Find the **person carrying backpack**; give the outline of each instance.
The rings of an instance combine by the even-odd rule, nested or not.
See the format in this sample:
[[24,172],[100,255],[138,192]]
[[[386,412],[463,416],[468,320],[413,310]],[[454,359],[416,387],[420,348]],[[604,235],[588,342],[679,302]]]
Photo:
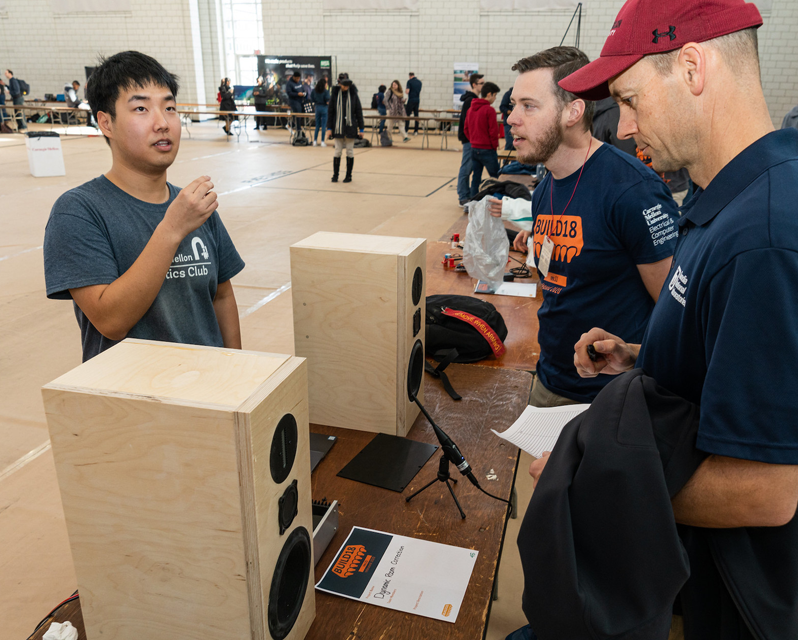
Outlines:
[[[10,69],[6,69],[5,75],[8,80],[8,87],[12,100],[13,105],[24,106],[24,94],[19,80],[14,75]],[[18,132],[23,131],[27,129],[23,110],[15,110],[15,115],[17,123],[17,128]]]

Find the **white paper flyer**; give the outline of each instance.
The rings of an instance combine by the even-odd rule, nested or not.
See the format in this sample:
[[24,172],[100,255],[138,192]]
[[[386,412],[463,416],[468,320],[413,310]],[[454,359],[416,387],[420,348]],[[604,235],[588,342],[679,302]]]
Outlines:
[[396,610],[455,623],[477,558],[478,551],[395,535],[358,527],[354,527],[316,588],[332,594]]

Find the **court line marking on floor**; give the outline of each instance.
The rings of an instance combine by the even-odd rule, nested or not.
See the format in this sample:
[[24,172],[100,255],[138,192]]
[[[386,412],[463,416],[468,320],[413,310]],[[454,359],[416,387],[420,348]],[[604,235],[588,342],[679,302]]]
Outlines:
[[269,302],[291,288],[291,283],[290,281],[266,296],[240,314],[238,318],[242,319],[253,313],[261,308]]
[[26,454],[0,472],[0,483],[2,481],[34,460],[51,448],[51,442],[48,440]]
[[441,189],[453,182],[456,178],[451,178],[446,182],[433,191],[428,194],[424,197],[429,197]]
[[17,253],[6,256],[0,257],[0,261],[2,261],[15,257],[31,252],[43,249],[43,245],[21,251]]

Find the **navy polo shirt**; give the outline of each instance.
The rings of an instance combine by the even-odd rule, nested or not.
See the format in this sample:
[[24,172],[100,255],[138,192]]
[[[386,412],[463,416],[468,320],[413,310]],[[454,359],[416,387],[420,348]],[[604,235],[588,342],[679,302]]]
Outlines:
[[637,364],[666,388],[702,407],[697,447],[709,453],[769,463],[798,465],[798,130],[791,129],[772,132],[748,147],[721,170],[704,191],[699,191],[683,210],[673,265],[647,327]]

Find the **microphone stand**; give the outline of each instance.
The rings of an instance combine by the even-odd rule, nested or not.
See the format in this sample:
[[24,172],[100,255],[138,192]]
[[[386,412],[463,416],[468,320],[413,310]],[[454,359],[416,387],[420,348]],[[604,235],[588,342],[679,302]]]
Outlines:
[[506,503],[512,508],[511,502],[488,493],[481,487],[474,476],[470,466],[455,443],[451,439],[434,421],[431,416],[413,393],[411,398],[416,403],[432,427],[441,445],[443,452],[439,465],[439,469],[436,478],[423,487],[406,498],[407,502],[437,482],[443,482],[447,487],[460,513],[463,520],[466,516],[450,485],[450,481],[456,483],[457,479],[450,477],[449,466],[450,462],[480,491],[493,498]]

